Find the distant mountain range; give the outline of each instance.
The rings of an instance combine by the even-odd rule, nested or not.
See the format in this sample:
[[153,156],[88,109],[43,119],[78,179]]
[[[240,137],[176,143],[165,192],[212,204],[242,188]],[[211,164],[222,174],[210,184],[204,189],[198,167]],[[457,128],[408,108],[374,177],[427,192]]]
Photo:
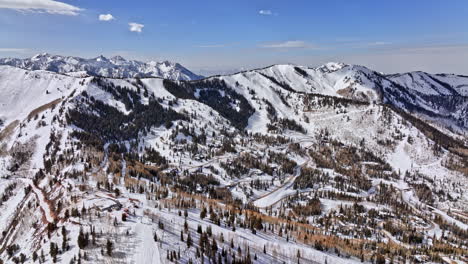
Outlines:
[[175,80],[194,80],[203,78],[203,76],[198,75],[190,71],[186,68],[179,64],[168,61],[156,62],[144,62],[133,60],[127,60],[120,56],[116,56],[108,58],[101,56],[95,58],[87,59],[78,57],[54,55],[46,53],[42,53],[26,59],[10,58],[6,58],[0,59],[0,65],[8,65],[29,70],[43,70],[66,74],[86,74],[94,76],[99,76],[111,78],[156,77]]

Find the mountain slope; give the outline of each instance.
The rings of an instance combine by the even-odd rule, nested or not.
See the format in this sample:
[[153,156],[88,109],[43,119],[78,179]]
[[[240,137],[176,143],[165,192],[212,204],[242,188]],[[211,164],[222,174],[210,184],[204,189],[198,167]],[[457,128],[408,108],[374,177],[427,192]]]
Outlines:
[[259,86],[271,93],[272,89],[277,92],[293,91],[303,93],[313,93],[339,97],[366,102],[387,103],[403,110],[419,116],[439,126],[449,128],[456,132],[465,133],[468,128],[468,97],[465,90],[468,85],[468,78],[462,76],[448,75],[433,75],[425,73],[411,73],[396,75],[384,75],[362,66],[350,65],[339,63],[330,63],[320,67],[312,68],[290,65],[276,65],[262,69],[243,72],[227,76],[213,77],[231,82],[231,86],[235,87],[237,82],[250,88]]
[[149,77],[157,77],[176,80],[195,80],[203,77],[193,73],[178,63],[173,63],[168,61],[158,62],[151,61],[147,63],[134,60],[126,60],[120,56],[115,56],[109,59],[103,56],[90,59],[86,59],[75,57],[44,54],[38,54],[30,58],[24,59],[5,58],[0,60],[0,65],[8,65],[30,70],[43,70],[61,73],[72,73],[76,74],[80,73],[84,73],[95,76],[100,76],[114,78]]
[[404,74],[392,75],[386,76],[388,80],[392,81],[391,85],[383,87],[386,92],[385,101],[412,113],[418,114],[427,120],[431,120],[441,125],[462,133],[466,132],[468,125],[468,120],[466,117],[468,113],[468,99],[465,88],[468,82],[468,78],[462,76],[448,75],[433,75],[422,72],[413,72]]
[[[427,98],[414,92],[427,86],[408,88],[408,82],[398,82],[360,66],[331,63],[317,68],[281,65],[224,76],[216,76],[194,81],[184,81],[155,78],[131,78],[119,79],[91,76],[65,75],[44,71],[30,71],[7,66],[0,66],[0,135],[0,222],[2,226],[0,241],[0,259],[11,264],[23,257],[26,263],[34,263],[34,252],[43,263],[111,262],[140,263],[207,263],[216,261],[220,263],[372,263],[384,261],[398,263],[409,261],[435,262],[445,258],[462,261],[466,255],[468,187],[466,137],[434,126],[395,106],[429,102]],[[462,87],[463,80],[449,76],[454,89]],[[444,94],[439,98],[454,93],[449,89],[427,87]],[[447,108],[433,100],[430,107]]]

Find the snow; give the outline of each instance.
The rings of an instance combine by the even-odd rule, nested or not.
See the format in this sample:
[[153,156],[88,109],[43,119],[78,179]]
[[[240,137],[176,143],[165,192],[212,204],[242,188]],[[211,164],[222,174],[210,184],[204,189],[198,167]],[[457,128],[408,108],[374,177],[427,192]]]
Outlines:
[[[0,222],[3,225],[12,221],[16,209],[16,205],[20,204],[20,202],[24,199],[25,195],[23,191],[17,191],[21,189],[17,189],[16,191],[10,199],[0,207]],[[0,179],[0,186],[5,189],[7,185],[12,183],[12,181],[8,180]],[[16,188],[21,188],[22,186],[20,185]],[[1,193],[3,194],[3,189]]]
[[50,223],[54,223],[54,218],[51,214],[51,210],[52,211],[49,205],[45,200],[44,196],[41,190],[40,190],[35,186],[33,184],[29,184],[32,186],[32,190],[33,190],[39,201],[40,206],[43,210],[47,221]]
[[[220,226],[201,220],[198,215],[199,211],[195,211],[189,210],[187,219],[190,227],[194,228],[198,225],[201,225],[204,231],[210,225],[214,235],[218,235],[222,233],[225,239],[224,245],[219,242],[218,247],[225,246],[225,248],[229,248],[229,242],[232,238],[235,244],[245,246],[249,246],[250,251],[262,252],[264,244],[267,250],[266,257],[259,253],[259,263],[271,263],[274,261],[284,261],[287,263],[297,263],[296,255],[298,250],[301,252],[301,262],[307,260],[313,263],[337,263],[335,264],[361,263],[357,260],[352,258],[347,259],[341,258],[329,253],[316,250],[307,245],[291,241],[287,242],[285,238],[275,236],[260,234],[254,234],[248,229],[237,228],[235,232],[226,226]],[[183,228],[183,216],[179,217],[176,211],[159,210],[155,211],[165,222],[168,230],[163,232],[165,241],[170,241],[173,243],[178,240],[178,235]],[[166,248],[169,250],[177,250],[177,248]],[[173,232],[176,236],[168,237]],[[192,236],[196,235],[196,232],[192,231]],[[159,232],[161,238],[163,233]]]
[[466,224],[458,220],[451,217],[444,212],[438,209],[431,207],[432,208],[434,213],[438,214],[444,218],[447,222],[455,225],[464,230],[468,230],[468,224]]
[[254,205],[260,208],[266,208],[275,204],[282,200],[284,198],[297,192],[297,191],[292,188],[294,184],[295,179],[300,175],[301,167],[305,166],[309,161],[308,159],[301,164],[301,165],[296,167],[295,170],[294,175],[292,175],[278,188],[261,197],[254,201]]
[[254,202],[254,206],[255,205],[260,208],[266,208],[275,204],[280,201],[284,198],[292,194],[296,193],[296,190],[293,190],[292,187],[294,183],[294,181],[297,176],[292,176],[286,180],[285,184],[264,196]]
[[166,90],[163,84],[163,79],[151,78],[144,78],[146,79],[142,79],[142,81],[146,88],[157,97],[162,98],[168,98],[172,99],[176,97]]
[[137,223],[135,229],[137,235],[141,241],[137,248],[137,252],[134,258],[135,264],[154,264],[163,263],[161,260],[161,255],[159,251],[159,247],[155,241],[154,242],[153,233],[154,233],[151,224]]
[[4,120],[6,124],[17,119],[21,120],[27,117],[32,110],[49,103],[57,99],[63,98],[69,95],[76,89],[80,89],[80,81],[88,81],[89,79],[74,78],[41,71],[36,71],[32,72],[8,66],[0,66],[0,119]]
[[399,75],[395,75],[395,77],[391,78],[393,81],[405,87],[409,87],[415,91],[422,94],[429,95],[450,95],[451,91],[442,86],[430,78],[430,75],[420,72],[412,72],[408,73]]
[[433,76],[437,79],[442,81],[450,85],[462,95],[464,96],[468,96],[468,77],[466,76],[461,76],[450,74],[442,74]]
[[405,174],[406,172],[411,170],[412,166],[412,160],[405,150],[406,140],[402,140],[398,145],[394,153],[389,157],[388,161],[391,166],[397,171],[400,171],[401,174]]

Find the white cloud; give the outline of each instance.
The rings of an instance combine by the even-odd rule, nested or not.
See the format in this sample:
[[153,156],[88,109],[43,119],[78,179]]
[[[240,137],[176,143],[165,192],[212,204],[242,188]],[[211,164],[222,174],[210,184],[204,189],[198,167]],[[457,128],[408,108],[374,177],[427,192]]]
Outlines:
[[369,45],[373,46],[388,45],[392,43],[380,41],[377,41],[375,42],[369,43]]
[[38,12],[45,13],[67,15],[77,15],[82,9],[78,7],[72,5],[57,1],[51,0],[0,0],[0,8],[11,9],[22,11]]
[[202,48],[220,48],[227,47],[227,45],[223,44],[214,44],[210,45],[199,45],[195,47]]
[[129,23],[129,30],[132,32],[136,32],[141,33],[144,26],[145,25],[137,23],[131,22],[133,23]]
[[110,21],[115,19],[112,14],[100,14],[99,16],[99,20],[102,21]]
[[221,44],[222,43],[218,44],[210,44],[198,45],[194,47],[203,48],[221,48],[230,47],[238,45],[238,43],[225,43]]
[[273,12],[270,10],[260,10],[259,13],[261,15],[268,15],[266,16],[270,15],[273,15]]
[[309,44],[304,41],[301,41],[297,40],[295,41],[287,41],[283,42],[266,44],[260,45],[260,47],[265,48],[288,49],[293,48],[304,48],[311,47],[313,46]]
[[25,53],[29,51],[28,49],[14,48],[0,48],[0,52],[3,53]]

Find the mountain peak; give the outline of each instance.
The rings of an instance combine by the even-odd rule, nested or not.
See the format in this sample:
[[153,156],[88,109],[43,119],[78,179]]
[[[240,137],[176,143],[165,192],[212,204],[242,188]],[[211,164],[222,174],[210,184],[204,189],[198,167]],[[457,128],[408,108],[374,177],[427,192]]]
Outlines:
[[340,70],[345,67],[350,65],[340,62],[329,62],[317,68],[320,69],[332,71],[335,71]]
[[114,62],[125,61],[126,61],[126,59],[119,55],[117,55],[110,58],[110,60]]
[[52,55],[46,52],[42,53],[39,53],[35,55],[32,57],[31,58],[32,60],[36,60],[47,57],[51,57]]
[[108,60],[105,56],[101,55],[97,57],[96,56],[95,60],[100,62],[104,61],[108,61]]
[[167,60],[164,60],[158,63],[161,65],[163,65],[167,67],[171,67],[172,65],[172,67],[177,65],[178,64]]

